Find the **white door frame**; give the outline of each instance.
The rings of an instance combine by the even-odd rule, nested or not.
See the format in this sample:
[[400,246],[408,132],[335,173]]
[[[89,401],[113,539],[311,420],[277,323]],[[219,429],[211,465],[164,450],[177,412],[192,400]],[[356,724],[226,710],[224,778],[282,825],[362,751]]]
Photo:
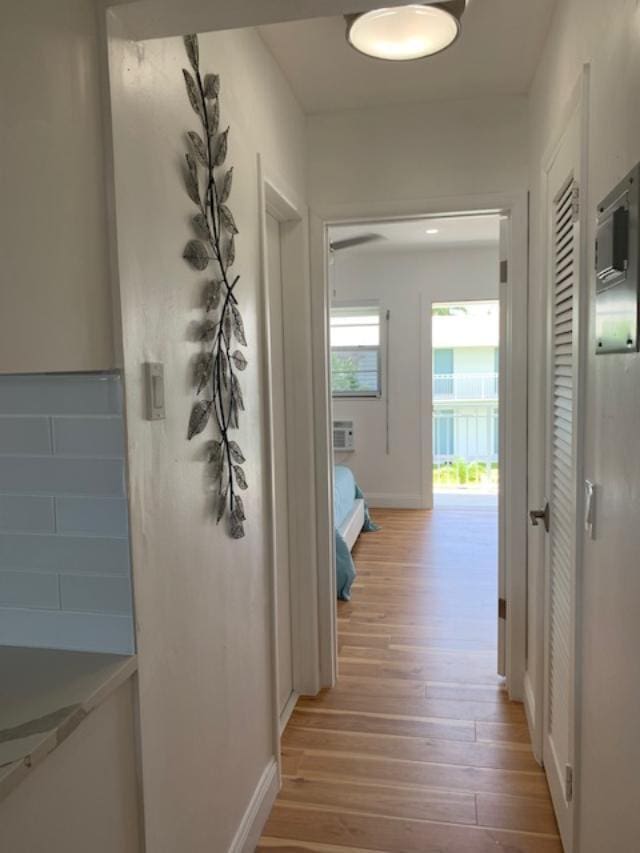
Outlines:
[[526,639],[526,606],[527,508],[526,480],[527,418],[527,279],[528,213],[527,194],[519,193],[430,199],[394,204],[343,205],[317,211],[311,215],[312,317],[314,345],[313,385],[316,404],[316,468],[318,495],[317,508],[318,549],[317,556],[320,615],[320,638],[322,661],[322,686],[330,686],[336,677],[336,647],[335,561],[333,539],[332,506],[333,455],[330,424],[330,382],[328,337],[329,311],[329,286],[327,270],[328,228],[333,225],[386,221],[483,212],[507,214],[511,225],[509,252],[509,284],[501,296],[505,303],[506,337],[504,342],[505,362],[508,366],[505,375],[505,409],[506,413],[502,481],[506,499],[502,522],[505,534],[506,597],[508,602],[505,674],[510,697],[516,700],[523,700]]
[[[305,314],[310,318],[310,309],[304,305],[309,296],[308,232],[308,208],[266,169],[259,154],[258,165],[262,276],[261,308],[263,317],[263,376],[265,424],[265,469],[266,491],[272,523],[267,531],[269,556],[273,733],[274,749],[280,766],[280,735],[295,704],[295,698],[302,693],[315,693],[320,688],[317,569],[315,559],[315,494],[313,474],[309,472],[309,455],[313,453],[308,427],[313,415],[310,398],[311,354],[306,363],[301,354],[301,339],[306,337]],[[277,564],[275,526],[274,432],[277,427],[274,421],[272,384],[272,370],[266,218],[269,213],[280,223],[285,369],[285,415],[287,435],[289,543],[289,556],[291,579],[291,615],[293,686],[292,698],[281,716],[279,706]]]

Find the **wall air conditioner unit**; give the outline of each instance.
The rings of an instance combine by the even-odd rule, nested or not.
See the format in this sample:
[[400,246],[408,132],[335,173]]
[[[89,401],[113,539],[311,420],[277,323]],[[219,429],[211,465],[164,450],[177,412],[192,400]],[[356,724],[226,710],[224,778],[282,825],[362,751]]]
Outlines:
[[351,451],[355,451],[354,440],[354,424],[352,420],[333,420],[333,439],[334,451],[338,452]]

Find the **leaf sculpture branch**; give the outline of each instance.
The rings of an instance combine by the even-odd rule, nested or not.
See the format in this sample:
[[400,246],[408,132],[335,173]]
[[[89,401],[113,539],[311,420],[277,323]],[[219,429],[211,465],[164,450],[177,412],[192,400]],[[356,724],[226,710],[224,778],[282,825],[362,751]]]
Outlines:
[[211,419],[215,422],[217,437],[210,445],[208,459],[217,491],[216,519],[218,523],[227,515],[231,537],[244,537],[245,509],[238,491],[248,488],[243,466],[246,461],[239,444],[230,437],[230,430],[239,428],[239,411],[244,411],[244,403],[237,372],[246,369],[247,359],[237,345],[247,346],[243,322],[234,291],[240,278],[230,273],[235,261],[235,236],[238,230],[228,203],[233,183],[233,168],[226,167],[229,128],[220,131],[219,75],[200,73],[198,40],[196,35],[186,35],[184,44],[192,71],[182,69],[189,101],[200,122],[202,133],[190,130],[187,135],[189,149],[185,156],[186,166],[184,177],[187,193],[197,210],[191,221],[196,237],[188,241],[183,253],[184,258],[195,270],[203,271],[213,264],[214,276],[205,286],[203,306],[206,316],[200,328],[203,351],[195,364],[194,381],[197,395],[205,394],[193,405],[188,427],[188,440],[202,433]]

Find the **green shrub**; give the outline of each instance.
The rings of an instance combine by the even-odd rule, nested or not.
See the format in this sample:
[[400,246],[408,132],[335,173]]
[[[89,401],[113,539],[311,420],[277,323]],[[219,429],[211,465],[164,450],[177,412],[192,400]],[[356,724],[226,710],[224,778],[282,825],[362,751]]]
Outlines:
[[434,464],[433,473],[433,482],[435,486],[451,486],[478,485],[485,483],[497,484],[499,480],[498,463],[490,463],[476,460],[468,462],[459,458],[439,466]]

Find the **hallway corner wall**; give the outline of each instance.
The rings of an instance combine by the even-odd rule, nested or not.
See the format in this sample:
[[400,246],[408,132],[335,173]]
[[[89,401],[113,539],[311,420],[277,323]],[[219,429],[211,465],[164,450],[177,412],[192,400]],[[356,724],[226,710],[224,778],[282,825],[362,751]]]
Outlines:
[[[241,377],[247,406],[237,435],[247,459],[246,538],[234,542],[213,518],[203,453],[205,435],[187,443],[186,430],[193,397],[189,371],[198,346],[189,330],[201,319],[201,288],[208,275],[193,272],[181,256],[189,238],[190,205],[181,175],[186,131],[197,126],[185,92],[182,68],[188,65],[181,37],[134,43],[118,32],[118,19],[113,17],[110,53],[118,243],[122,309],[132,515],[131,530],[139,664],[142,769],[147,846],[155,852],[245,849],[247,822],[261,815],[260,804],[274,794],[277,781],[273,687],[269,491],[267,484],[261,250],[258,154],[295,198],[305,199],[305,120],[278,67],[254,31],[227,31],[199,36],[202,69],[221,74],[221,121],[230,126],[228,163],[235,167],[231,205],[238,227],[236,271],[242,276],[237,292],[245,324],[249,365]],[[164,362],[167,419],[155,422],[145,421],[142,362]]]
[[[638,426],[640,422],[640,354],[595,356],[593,340],[595,205],[640,160],[640,5],[634,0],[609,0],[605,9],[599,0],[560,0],[530,94],[531,259],[530,264],[530,477],[529,506],[539,506],[544,494],[544,331],[545,327],[543,203],[542,172],[545,153],[558,139],[566,106],[587,62],[590,66],[588,186],[580,188],[581,203],[588,205],[587,272],[590,323],[587,347],[585,476],[596,483],[598,498],[595,542],[585,538],[583,564],[578,569],[578,603],[581,613],[579,692],[580,744],[577,788],[579,853],[627,853],[636,846],[640,830],[637,772],[640,761],[640,743],[637,737],[637,709],[640,705],[640,680],[637,676],[638,619],[640,591],[638,520],[640,513]],[[543,662],[537,652],[541,639],[533,633],[539,618],[537,611],[544,555],[542,539],[531,535],[529,557],[529,668],[532,681],[539,679]]]

